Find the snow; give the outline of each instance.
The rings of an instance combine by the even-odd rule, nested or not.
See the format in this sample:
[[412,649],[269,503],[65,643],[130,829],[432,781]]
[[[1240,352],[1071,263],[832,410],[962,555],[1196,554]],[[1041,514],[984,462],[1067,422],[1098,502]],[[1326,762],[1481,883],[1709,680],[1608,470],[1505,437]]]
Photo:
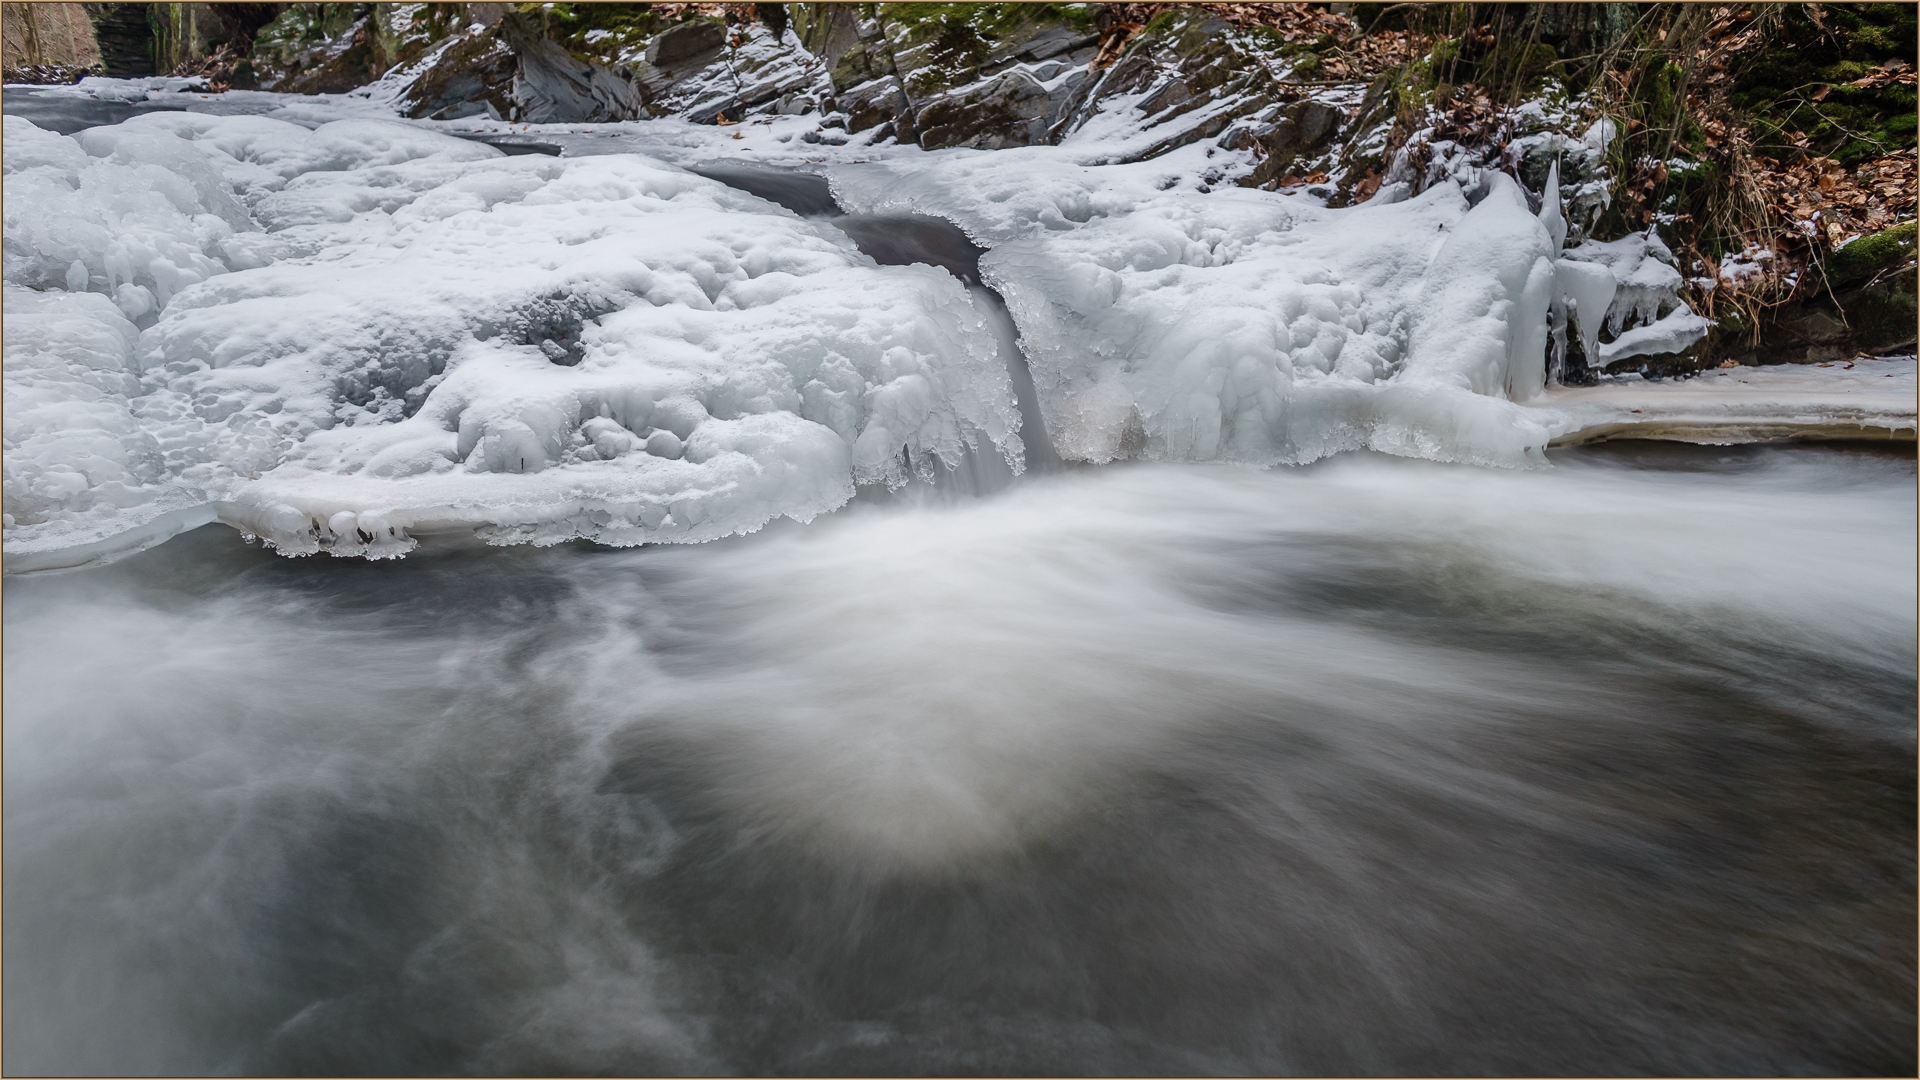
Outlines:
[[[1238,158],[1200,141],[1143,162],[1106,164],[1146,137],[1121,101],[1057,145],[982,152],[819,141],[817,116],[777,115],[723,128],[671,119],[599,125],[403,122],[380,114],[393,86],[346,95],[200,94],[131,84],[64,93],[188,102],[67,137],[6,117],[6,553],[44,566],[93,559],[213,515],[288,552],[396,557],[436,530],[474,531],[495,542],[695,542],[834,511],[862,484],[894,488],[986,454],[1019,471],[1027,450],[993,304],[936,266],[877,266],[839,229],[686,171],[732,161],[823,170],[849,212],[941,216],[988,250],[980,273],[1004,297],[1032,371],[1038,415],[1061,458],[1300,464],[1355,448],[1486,466],[1544,465],[1543,450],[1622,410],[1546,385],[1569,326],[1601,361],[1686,348],[1705,327],[1678,299],[1673,259],[1653,232],[1561,250],[1568,224],[1556,196],[1535,215],[1518,184],[1495,169],[1462,168],[1416,196],[1394,184],[1364,205],[1335,211],[1313,196],[1241,189],[1221,179]],[[523,136],[563,147],[563,156],[513,156],[449,133]]]

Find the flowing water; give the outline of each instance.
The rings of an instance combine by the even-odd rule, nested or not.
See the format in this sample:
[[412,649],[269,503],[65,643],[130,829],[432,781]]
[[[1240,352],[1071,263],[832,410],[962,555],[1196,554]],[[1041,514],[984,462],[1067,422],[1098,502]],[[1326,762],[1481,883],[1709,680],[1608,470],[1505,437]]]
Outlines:
[[103,569],[9,580],[5,616],[5,1065],[9,1072],[528,1073],[1911,1073],[1915,1066],[1915,469],[1912,457],[1813,448],[1623,448],[1557,452],[1553,469],[1515,473],[1352,455],[1294,471],[1125,465],[1029,478],[984,498],[864,500],[817,522],[694,547],[429,548],[397,563],[275,556],[214,525]]

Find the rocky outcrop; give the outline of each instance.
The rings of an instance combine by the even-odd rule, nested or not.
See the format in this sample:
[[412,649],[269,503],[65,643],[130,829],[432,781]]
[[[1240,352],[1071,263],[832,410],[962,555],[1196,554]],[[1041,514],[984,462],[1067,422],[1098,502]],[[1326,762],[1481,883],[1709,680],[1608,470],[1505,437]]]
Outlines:
[[[254,35],[251,61],[262,88],[289,93],[337,93],[363,86],[395,70],[411,66],[475,26],[496,24],[509,6],[504,4],[376,4],[304,3],[290,5]],[[491,73],[484,66],[474,74],[482,78]]]
[[415,118],[447,120],[483,115],[493,119],[505,119],[514,113],[513,82],[519,63],[514,49],[496,32],[484,29],[465,33],[444,46],[436,58],[409,85],[400,101],[406,114]]
[[501,37],[518,60],[511,86],[512,118],[535,123],[560,122],[604,122],[637,119],[646,116],[646,94],[629,69],[615,69],[574,55],[538,31],[534,23],[514,13],[501,21]]
[[1041,80],[1067,65],[1060,64],[1053,70],[1005,72],[977,85],[944,95],[923,106],[913,119],[919,145],[928,149],[961,146],[978,149],[996,149],[1043,143],[1055,117],[1073,91],[1072,77],[1085,78],[1084,73],[1072,72],[1067,80],[1056,80],[1051,87]]
[[1914,348],[1920,317],[1920,275],[1915,268],[1916,225],[1912,220],[1900,226],[1857,239],[1830,255],[1821,278],[1824,286],[1799,299],[1763,312],[1755,335],[1742,320],[1730,320],[1722,327],[1714,352],[1740,364],[1816,363],[1848,359],[1864,354],[1881,354]]

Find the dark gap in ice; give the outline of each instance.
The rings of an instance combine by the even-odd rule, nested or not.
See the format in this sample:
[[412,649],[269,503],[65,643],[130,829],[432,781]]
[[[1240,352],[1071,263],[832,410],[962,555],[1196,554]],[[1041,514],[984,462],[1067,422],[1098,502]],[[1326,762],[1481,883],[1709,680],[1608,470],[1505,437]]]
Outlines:
[[697,174],[781,205],[804,217],[824,217],[837,216],[842,212],[833,197],[827,179],[821,175],[794,170],[732,165],[699,166],[691,170]]
[[[693,168],[694,173],[779,204],[802,216],[827,218],[853,241],[858,249],[881,265],[928,265],[943,268],[967,285],[974,294],[996,310],[996,317],[1012,325],[1003,298],[980,278],[979,263],[986,250],[973,242],[958,226],[942,218],[920,214],[845,214],[835,201],[827,177],[799,170],[717,163]],[[1016,333],[1007,351],[1009,372],[1022,420],[1021,432],[1028,468],[1048,473],[1062,467],[1039,413],[1032,374]]]
[[537,155],[558,156],[562,155],[562,147],[548,143],[524,140],[513,136],[497,136],[493,135],[446,132],[454,137],[491,146],[509,156]]
[[55,93],[23,87],[8,87],[0,98],[0,112],[21,117],[44,129],[63,135],[71,135],[91,127],[118,124],[139,113],[159,111],[187,111],[187,102],[143,101],[133,102],[76,96],[70,93]]

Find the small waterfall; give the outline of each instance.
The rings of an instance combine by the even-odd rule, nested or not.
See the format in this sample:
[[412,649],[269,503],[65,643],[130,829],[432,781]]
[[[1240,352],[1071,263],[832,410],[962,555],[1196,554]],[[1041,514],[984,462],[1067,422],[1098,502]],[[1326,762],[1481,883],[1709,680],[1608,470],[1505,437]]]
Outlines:
[[[946,219],[918,214],[863,215],[842,213],[824,176],[795,170],[726,164],[693,168],[698,174],[781,205],[803,216],[824,218],[846,233],[863,253],[883,265],[927,264],[945,269],[963,282],[993,325],[1013,387],[1022,420],[1021,432],[1027,472],[1046,474],[1060,471],[1066,466],[1053,447],[1040,414],[1028,360],[1019,343],[1018,331],[1001,296],[980,280],[979,259],[987,252]],[[932,488],[945,494],[980,495],[1004,489],[1014,481],[1014,474],[997,453],[985,447],[968,453],[937,476]]]

